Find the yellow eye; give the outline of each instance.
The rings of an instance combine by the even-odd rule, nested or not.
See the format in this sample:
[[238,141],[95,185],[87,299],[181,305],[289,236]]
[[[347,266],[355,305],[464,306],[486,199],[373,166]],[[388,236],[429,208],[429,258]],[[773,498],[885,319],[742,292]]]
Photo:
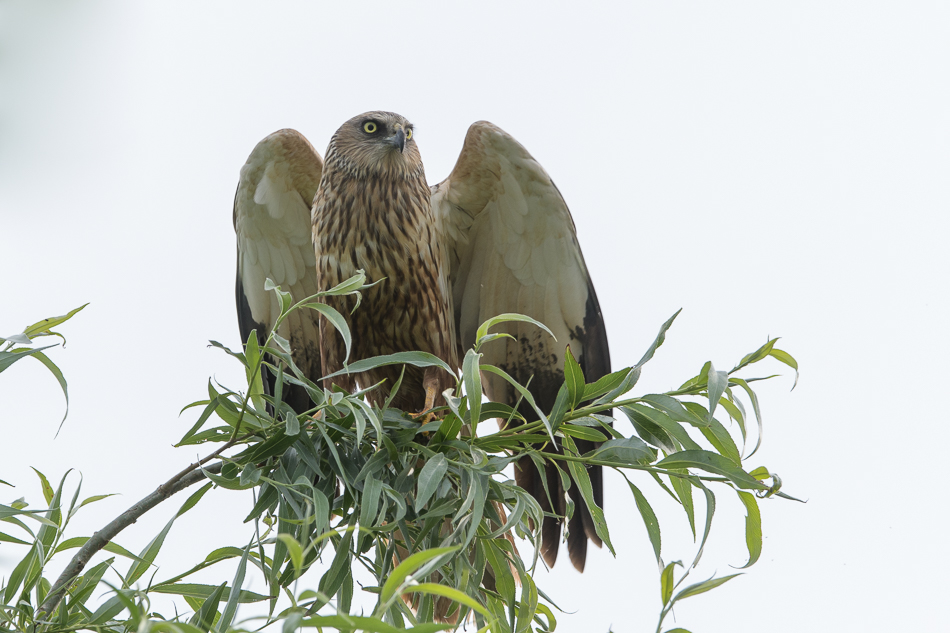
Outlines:
[[371,121],[367,121],[364,125],[363,128],[366,133],[372,134],[377,131],[377,124]]
[[408,128],[406,131],[406,139],[409,140],[412,138],[413,132],[412,128]]

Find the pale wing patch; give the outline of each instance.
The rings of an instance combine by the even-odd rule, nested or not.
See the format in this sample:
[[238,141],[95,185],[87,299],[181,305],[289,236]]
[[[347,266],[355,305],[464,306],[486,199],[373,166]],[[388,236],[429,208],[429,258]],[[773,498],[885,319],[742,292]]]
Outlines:
[[[275,294],[264,290],[264,280],[269,278],[293,295],[295,302],[316,292],[315,258],[312,245],[309,201],[315,193],[322,169],[322,160],[299,133],[284,129],[268,137],[256,146],[242,169],[235,201],[234,220],[238,246],[238,275],[254,321],[272,328],[279,314],[279,307]],[[281,335],[296,332],[295,336],[312,335],[315,330],[316,317],[306,316],[292,317],[282,329]],[[313,322],[305,326],[302,321]]]
[[518,142],[491,124],[473,124],[458,162],[449,178],[433,189],[432,202],[448,247],[459,336],[464,347],[474,344],[475,330],[483,320],[505,312],[520,312],[541,321],[555,333],[557,341],[530,324],[513,323],[501,328],[519,339],[494,342],[485,348],[485,361],[514,366],[532,365],[550,371],[560,370],[566,344],[578,358],[583,352],[583,343],[576,337],[586,324],[590,283],[567,207],[545,171]]
[[265,206],[270,217],[276,220],[281,220],[291,209],[303,207],[307,212],[309,209],[299,193],[294,188],[288,165],[282,161],[269,161],[265,169],[263,175],[255,190],[254,200],[256,204]]

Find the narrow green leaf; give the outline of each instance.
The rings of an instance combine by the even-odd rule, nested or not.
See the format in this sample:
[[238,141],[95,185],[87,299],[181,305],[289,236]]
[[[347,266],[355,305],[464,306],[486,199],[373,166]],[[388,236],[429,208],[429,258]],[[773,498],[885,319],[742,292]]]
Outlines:
[[46,512],[46,510],[26,510],[0,504],[0,520],[6,520],[11,517],[21,515],[34,520],[44,525],[48,525],[54,528],[58,526],[53,522],[43,516],[39,516],[40,513]]
[[427,461],[418,475],[417,484],[417,492],[415,500],[414,509],[418,514],[432,496],[438,487],[447,471],[448,466],[444,454],[439,453]]
[[109,493],[111,494],[94,495],[89,497],[85,499],[80,503],[79,508],[81,508],[87,505],[104,499],[112,496],[116,496],[116,493]]
[[[150,592],[177,595],[198,598],[203,600],[208,598],[213,592],[217,590],[217,586],[200,584],[185,583],[167,585],[163,584],[154,586],[149,589]],[[270,599],[269,596],[258,594],[244,589],[240,594],[240,603],[249,603],[265,601]],[[226,586],[221,595],[221,599],[230,599],[230,590]]]
[[[628,406],[620,408],[633,425],[637,435],[649,444],[668,453],[673,453],[680,449],[680,445],[666,429],[653,421],[639,410]],[[640,405],[644,409],[654,413],[659,416],[665,415]],[[670,420],[668,424],[682,430],[677,424]]]
[[728,373],[724,371],[716,371],[712,363],[708,362],[707,389],[709,401],[709,405],[707,421],[712,421],[715,410],[723,393],[728,385],[729,381]]
[[241,486],[252,486],[258,483],[261,477],[261,471],[254,463],[248,463],[242,471],[239,478],[239,482]]
[[227,586],[226,581],[216,588],[205,600],[198,612],[192,617],[189,623],[197,627],[203,631],[209,631],[214,623],[218,605]]
[[372,284],[366,285],[366,277],[363,270],[358,270],[356,274],[330,289],[319,293],[314,296],[336,296],[350,294],[365,287],[370,287],[382,280],[377,281]]
[[656,452],[638,438],[634,437],[608,440],[598,447],[583,456],[590,458],[622,465],[640,464],[645,465],[652,463],[656,458]]
[[755,446],[746,458],[747,459],[756,453],[762,443],[763,431],[763,422],[761,413],[758,402],[757,396],[746,380],[732,377],[730,381],[743,388],[752,403],[757,425],[757,441]]
[[157,621],[151,620],[148,624],[148,629],[149,633],[208,633],[203,629],[186,622]]
[[711,526],[716,507],[715,496],[701,481],[694,477],[688,480],[694,485],[702,490],[705,496],[706,502],[706,519],[703,536],[699,548],[691,566],[693,569],[697,566],[703,554],[705,545],[711,530]]
[[[12,604],[13,599],[18,594],[21,585],[39,564],[38,550],[42,547],[37,539],[24,557],[14,568],[7,578],[4,589],[3,602],[6,604]],[[30,587],[25,587],[24,592],[28,591]]]
[[667,605],[671,598],[674,586],[674,574],[675,566],[678,565],[682,567],[681,561],[674,561],[665,566],[661,574],[661,600],[663,605]]
[[231,591],[224,609],[216,626],[218,631],[224,632],[228,631],[236,613],[242,586],[243,586],[248,558],[249,553],[254,544],[253,538],[244,550],[244,552],[232,581],[231,587]]
[[727,388],[726,393],[720,400],[719,404],[726,410],[731,418],[735,420],[739,426],[744,446],[746,438],[745,419],[744,412],[741,403],[737,403],[730,400],[731,394],[731,389]]
[[[87,623],[91,628],[96,625],[100,625],[112,619],[125,609],[122,599],[118,595],[114,595],[98,607],[94,613],[89,618]],[[116,592],[122,591],[114,589]]]
[[71,318],[90,304],[86,303],[79,307],[70,311],[65,315],[47,318],[33,324],[24,329],[23,334],[32,339],[34,339],[40,336],[53,335],[62,336],[49,331],[54,327],[58,326]]
[[631,390],[637,382],[641,374],[641,369],[638,367],[631,368],[619,384],[604,395],[597,399],[593,404],[603,404],[612,401]]
[[360,501],[359,522],[361,527],[366,528],[370,528],[374,526],[376,522],[376,518],[379,512],[379,502],[382,489],[382,483],[376,478],[370,476],[365,479],[364,484],[363,493]]
[[538,602],[538,590],[531,576],[527,574],[519,574],[522,581],[522,589],[518,611],[516,624],[514,630],[519,633],[530,633],[531,629],[530,625],[536,613]]
[[384,438],[384,433],[382,424],[373,408],[363,400],[354,398],[347,401],[354,405],[361,411],[363,416],[370,421],[377,434],[377,438]]
[[[676,412],[675,408],[665,407],[659,411],[647,406],[635,403],[626,407],[620,407],[621,411],[632,421],[637,420],[634,424],[636,429],[639,422],[642,426],[657,425],[678,442],[685,448],[691,450],[701,450],[701,448],[678,422],[688,418],[686,411],[674,398],[668,398],[682,409],[683,414],[673,418],[669,413]],[[650,404],[656,405],[652,400]],[[642,399],[647,400],[647,396]]]
[[342,537],[328,571],[321,577],[318,587],[320,591],[329,596],[337,593],[350,572],[353,553],[351,549],[353,534],[352,530],[355,526],[355,515],[351,520],[349,528]]
[[[671,486],[676,494],[687,515],[688,520],[694,540],[696,539],[695,514],[692,496],[692,486],[687,479],[670,475]],[[688,472],[684,469],[671,469],[672,472],[679,472],[685,475]]]
[[799,378],[799,370],[797,361],[791,355],[784,351],[773,347],[769,354],[771,356],[795,370],[795,378],[792,389],[793,391],[796,386]]
[[746,521],[746,542],[749,555],[749,560],[741,569],[747,568],[756,563],[761,553],[762,547],[762,530],[760,513],[755,495],[742,491],[736,491],[745,506],[747,512]]
[[[558,433],[571,436],[576,439],[581,439],[596,442],[605,442],[608,438],[598,430],[583,426],[576,426],[578,420],[574,420],[568,424],[563,424],[558,427]],[[587,418],[594,424],[600,425],[598,421],[592,418]]]
[[562,384],[558,391],[548,419],[552,429],[556,432],[559,428],[564,417],[567,412],[569,403],[569,398],[566,385]]
[[500,596],[509,603],[513,603],[516,590],[515,580],[511,570],[505,550],[499,545],[503,542],[508,542],[500,538],[496,538],[490,540],[484,541],[486,546],[485,551],[486,558],[492,570],[496,583],[496,589]]
[[[175,446],[181,446],[188,440],[197,433],[219,406],[219,401],[217,396],[210,399],[206,404],[205,408],[194,425],[186,433]],[[211,388],[210,379],[209,381],[209,389]],[[198,403],[193,403],[197,405]]]
[[568,404],[569,410],[573,410],[583,402],[585,391],[585,378],[582,369],[573,354],[569,345],[565,349],[564,372],[568,396]]
[[470,423],[474,429],[480,419],[482,392],[481,380],[479,366],[479,361],[482,355],[471,349],[466,352],[463,362],[462,375],[470,413]]
[[628,367],[602,377],[594,382],[585,386],[582,401],[592,400],[601,396],[617,388],[634,368]]
[[[54,554],[69,549],[81,547],[88,541],[90,537],[74,537],[63,541],[55,548]],[[141,560],[136,556],[124,548],[113,542],[109,542],[103,547],[106,551],[134,560]]]
[[0,337],[0,344],[5,343],[11,343],[19,345],[29,345],[33,343],[33,342],[29,337],[22,333],[18,333],[4,337]]
[[193,507],[210,488],[213,484],[209,483],[191,495],[164,527],[142,551],[132,564],[125,578],[125,586],[130,586],[138,580],[148,569],[152,564],[162,546],[167,535],[176,519]]
[[[60,428],[68,415],[69,405],[69,397],[68,393],[67,382],[62,372],[56,364],[40,351],[36,351],[32,356],[41,362],[53,375],[59,384],[64,395],[66,406],[66,410],[63,418],[60,424]],[[57,435],[59,430],[58,428]]]
[[651,345],[640,360],[635,366],[635,368],[639,368],[652,359],[656,351],[664,342],[666,333],[682,310],[682,308],[674,313],[667,321],[662,324],[659,333]]
[[[572,479],[576,482],[593,520],[596,533],[607,546],[609,551],[616,557],[616,554],[609,537],[609,533],[602,509],[593,500],[593,490],[589,475],[584,465],[574,461],[568,461],[568,466]],[[578,455],[576,446],[570,437],[564,437],[564,445],[573,455]]]
[[700,431],[719,453],[731,461],[734,466],[741,467],[741,457],[738,449],[732,437],[722,424],[713,417],[706,426],[700,427]]
[[712,578],[703,582],[694,584],[689,586],[678,593],[673,600],[674,602],[706,592],[725,583],[734,578],[743,574],[734,574],[728,576],[717,578]]
[[481,523],[488,494],[489,489],[488,476],[480,473],[473,473],[471,485],[471,489],[474,493],[473,499],[472,512],[469,518],[469,528],[463,542],[463,547],[467,548],[474,538]]
[[37,354],[44,350],[56,345],[50,345],[33,349],[18,348],[8,351],[0,351],[0,372],[2,372],[14,363],[22,358]]
[[26,541],[17,538],[4,533],[0,532],[0,542],[7,542],[16,544],[29,545],[30,543]]
[[170,530],[177,516],[174,516],[166,525],[141,552],[137,558],[133,562],[125,578],[125,585],[130,586],[136,582],[148,569],[156,557],[162,546],[165,538]]
[[70,586],[65,612],[72,612],[78,610],[88,599],[99,584],[103,576],[110,568],[115,559],[110,558],[87,570],[87,572],[78,578],[78,582]]
[[42,492],[47,505],[51,504],[54,496],[54,491],[48,480],[44,474],[35,468],[32,468],[39,478],[41,483]]
[[698,450],[679,451],[657,462],[656,467],[673,469],[690,468],[696,468],[726,477],[737,486],[744,489],[767,490],[768,486],[763,484],[743,470],[737,467],[728,459],[710,451]]
[[455,372],[441,359],[431,354],[423,352],[400,352],[392,354],[376,356],[349,364],[343,369],[323,377],[324,380],[349,373],[357,373],[384,366],[396,364],[407,364],[419,367],[439,366],[454,376]]
[[200,500],[212,487],[212,483],[207,483],[189,497],[181,507],[175,517],[179,517],[181,516],[195,506]]
[[[62,492],[66,478],[71,471],[67,471],[62,477],[49,502],[49,509],[46,516],[54,525],[43,525],[38,532],[37,540],[42,546],[42,550],[37,552],[40,557],[40,566],[45,565],[45,559],[52,548],[53,544],[61,533],[64,525],[63,514],[61,507]],[[27,577],[25,589],[29,589],[41,570],[37,569],[37,576]]]
[[303,571],[303,549],[295,538],[289,534],[278,534],[277,539],[282,542],[287,549],[287,555],[290,556],[290,561],[297,573],[296,574],[298,577]]
[[496,374],[506,380],[534,410],[542,422],[553,443],[555,440],[551,423],[548,418],[544,413],[537,405],[533,396],[525,387],[521,385],[505,372],[498,368],[491,365],[481,365],[482,371]]
[[300,624],[304,627],[315,627],[319,629],[330,627],[343,631],[350,631],[357,630],[367,633],[400,633],[407,631],[414,633],[433,633],[454,628],[457,625],[449,624],[420,624],[407,629],[397,628],[373,617],[341,615],[333,616],[315,616],[304,619]]
[[352,343],[352,337],[345,318],[336,310],[330,306],[324,303],[304,303],[303,307],[312,309],[320,313],[339,333],[343,339],[345,347],[345,351],[344,364],[349,360]]
[[291,612],[283,621],[281,629],[281,633],[293,633],[300,629],[303,621],[303,613],[299,612]]
[[380,596],[381,603],[386,603],[394,596],[397,589],[401,586],[408,576],[430,561],[444,557],[458,550],[460,547],[445,547],[424,550],[411,555],[404,560],[393,570],[383,586]]
[[432,583],[420,583],[420,584],[408,587],[402,592],[403,594],[420,593],[431,595],[436,595],[448,598],[456,602],[463,604],[487,617],[490,617],[489,612],[479,603],[468,595],[457,590],[443,585]]
[[556,339],[556,338],[549,328],[542,323],[524,315],[513,313],[504,313],[483,322],[478,329],[476,333],[476,341],[480,340],[484,337],[488,335],[488,330],[495,325],[505,322],[525,322],[533,324],[542,329]]
[[634,496],[637,507],[644,522],[649,537],[654,550],[655,556],[659,564],[661,558],[661,536],[659,524],[656,516],[652,508],[647,500],[640,490],[631,482],[627,478],[627,482]]
[[[255,409],[263,411],[265,408],[263,397],[264,391],[262,374],[263,368],[258,338],[256,330],[252,330],[249,335],[245,345],[245,354],[246,364],[245,368],[246,378],[248,382],[248,395]],[[266,332],[261,334],[266,337]]]
[[744,367],[757,362],[769,356],[778,338],[769,340],[756,351],[746,355],[729,373],[733,373]]
[[281,307],[281,317],[285,316],[291,308],[292,302],[292,297],[290,293],[282,290],[272,279],[266,277],[264,287],[265,291],[274,291],[277,297]]

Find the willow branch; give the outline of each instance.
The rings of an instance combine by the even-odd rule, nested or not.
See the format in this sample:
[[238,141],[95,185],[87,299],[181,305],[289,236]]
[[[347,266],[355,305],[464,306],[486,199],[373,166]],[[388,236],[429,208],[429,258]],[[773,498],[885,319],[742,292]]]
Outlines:
[[161,485],[153,492],[136,503],[96,533],[82,546],[63,571],[38,609],[36,620],[40,620],[55,612],[62,600],[70,584],[83,570],[93,555],[101,550],[124,529],[135,522],[144,514],[173,495],[205,478],[205,472],[218,473],[224,465],[221,461],[201,470],[201,466],[217,456],[235,442],[233,440],[213,453],[189,466]]

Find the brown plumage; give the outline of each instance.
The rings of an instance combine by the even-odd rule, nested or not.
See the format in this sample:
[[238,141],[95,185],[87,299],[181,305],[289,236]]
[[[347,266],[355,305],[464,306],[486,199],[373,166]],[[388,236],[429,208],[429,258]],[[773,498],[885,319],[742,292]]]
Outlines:
[[[321,290],[329,289],[363,270],[370,280],[383,282],[365,292],[361,307],[352,313],[352,299],[328,297],[328,303],[346,317],[352,336],[352,358],[359,359],[405,351],[422,351],[434,354],[455,368],[458,364],[451,300],[435,218],[430,205],[430,192],[411,124],[401,116],[386,112],[367,112],[344,123],[331,138],[321,181],[314,202],[312,216],[318,285]],[[441,369],[406,366],[403,382],[392,405],[408,411],[421,411],[434,402],[426,402],[426,393],[439,394],[455,385],[455,378]],[[380,404],[399,377],[401,368],[391,365],[333,380],[351,391],[356,379],[364,388],[385,380],[384,386],[370,394],[371,399]],[[321,320],[320,350],[325,375],[342,369],[345,355],[344,341],[325,320]]]
[[[365,293],[361,307],[351,314],[352,300],[331,299],[329,303],[347,318],[353,338],[350,361],[401,351],[429,351],[457,368],[461,354],[475,343],[476,327],[487,319],[509,311],[527,315],[549,326],[557,340],[529,323],[507,323],[494,328],[514,337],[496,340],[481,348],[483,363],[498,366],[530,389],[541,410],[550,411],[562,382],[565,347],[569,347],[590,384],[611,371],[605,325],[567,205],[548,174],[518,141],[489,122],[476,122],[469,129],[457,163],[447,179],[429,188],[410,122],[395,113],[369,112],[347,121],[331,138],[324,166],[300,134],[286,129],[261,141],[244,167],[235,206],[239,262],[237,291],[243,336],[273,327],[277,301],[263,291],[263,278],[270,277],[300,300],[313,293],[308,288],[328,289],[363,269],[370,281],[385,280]],[[556,561],[563,532],[567,495],[576,507],[569,526],[568,553],[575,568],[584,570],[588,541],[601,545],[590,513],[575,484],[566,492],[553,465],[541,473],[525,458],[516,467],[515,480],[536,498],[544,511],[540,552],[549,567]],[[309,367],[311,381],[342,369],[345,348],[341,337],[324,322],[319,335],[304,321],[300,337],[290,339],[296,364]],[[443,370],[408,367],[394,406],[414,413],[434,404],[426,399],[454,385],[454,378]],[[359,376],[343,375],[332,380],[347,389],[387,381],[369,396],[377,403],[384,401],[401,370],[389,365]],[[483,373],[482,385],[490,400],[516,405],[519,393],[497,375]],[[588,468],[595,504],[603,508],[602,468]],[[300,256],[301,245],[309,246],[312,237],[317,260]],[[594,449],[594,442],[576,440],[580,453]],[[520,411],[530,420],[536,414],[521,401]],[[319,178],[319,189],[313,199],[313,182]],[[312,216],[304,210],[313,201]]]

